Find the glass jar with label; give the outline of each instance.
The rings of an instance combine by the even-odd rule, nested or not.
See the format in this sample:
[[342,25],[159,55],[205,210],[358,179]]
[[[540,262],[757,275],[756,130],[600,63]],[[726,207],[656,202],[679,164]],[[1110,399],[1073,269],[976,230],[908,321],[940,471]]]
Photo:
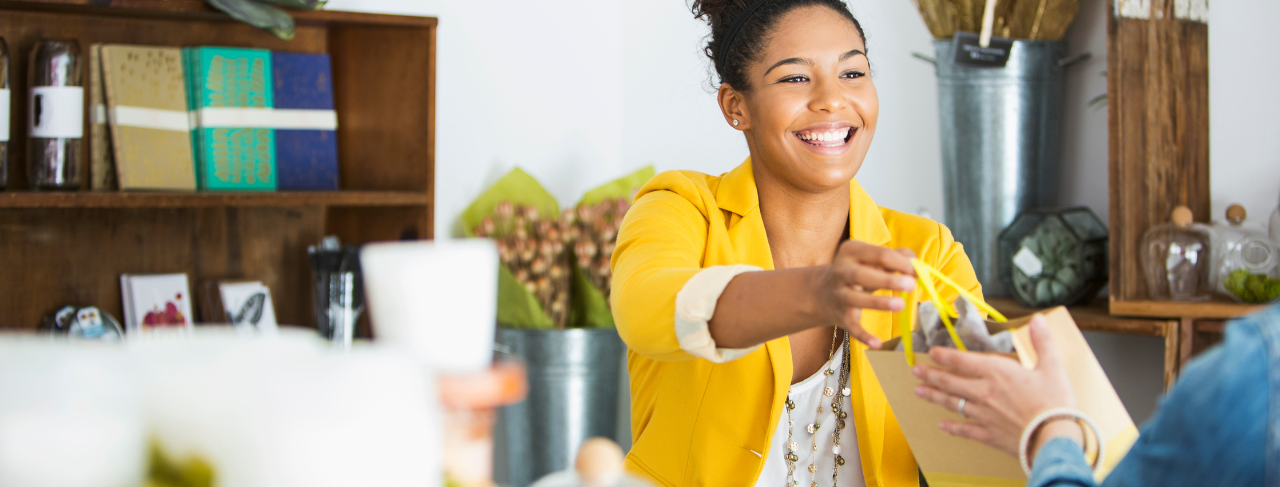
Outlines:
[[31,189],[75,190],[80,187],[80,165],[83,133],[84,95],[81,78],[82,54],[75,40],[42,40],[35,43],[30,55],[28,112],[27,177]]
[[1147,284],[1149,297],[1155,300],[1188,301],[1201,301],[1209,299],[1211,291],[1210,277],[1211,259],[1211,231],[1208,226],[1194,222],[1192,212],[1187,206],[1179,206],[1173,210],[1170,223],[1157,225],[1145,232],[1140,248],[1142,265]]
[[1032,209],[1023,212],[1001,232],[998,241],[999,262],[998,268],[1003,284],[1019,304],[1026,307],[1040,308],[1086,302],[1095,296],[1108,279],[1108,234],[1106,226],[1086,207],[1077,207],[1063,210]]
[[10,59],[8,47],[4,38],[0,37],[0,189],[7,189],[8,173],[8,144],[10,133],[10,108],[11,104],[10,87]]
[[1226,212],[1226,222],[1217,222],[1212,226],[1213,266],[1211,277],[1216,291],[1243,303],[1266,303],[1280,299],[1280,278],[1277,274],[1280,269],[1280,249],[1267,232],[1259,225],[1246,222],[1247,212],[1241,205],[1231,205]]

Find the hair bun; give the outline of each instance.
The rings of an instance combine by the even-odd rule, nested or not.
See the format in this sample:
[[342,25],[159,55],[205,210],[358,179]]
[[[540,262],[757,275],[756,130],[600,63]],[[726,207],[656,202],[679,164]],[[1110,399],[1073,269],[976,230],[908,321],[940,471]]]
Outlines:
[[704,20],[711,26],[713,31],[723,27],[730,23],[736,15],[744,10],[747,6],[747,0],[694,0],[691,6],[691,9],[695,17]]
[[[695,17],[704,21],[710,26],[710,34],[704,47],[704,52],[712,64],[721,82],[743,91],[750,89],[746,74],[747,66],[762,55],[769,32],[782,16],[796,8],[812,6],[821,6],[829,8],[845,17],[853,24],[865,44],[865,37],[860,24],[848,9],[843,0],[765,0],[756,5],[756,0],[693,0],[689,7]],[[748,14],[745,19],[738,20],[743,14]]]

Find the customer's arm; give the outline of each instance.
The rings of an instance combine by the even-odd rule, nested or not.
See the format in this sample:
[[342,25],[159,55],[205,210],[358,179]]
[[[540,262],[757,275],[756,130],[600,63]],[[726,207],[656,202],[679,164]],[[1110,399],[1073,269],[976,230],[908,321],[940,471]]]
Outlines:
[[[1280,485],[1280,413],[1280,362],[1280,306],[1230,324],[1225,342],[1184,367],[1179,379],[1152,418],[1143,425],[1140,438],[1106,479],[1103,487],[1128,487],[1178,485]],[[1073,405],[1051,397],[1062,388],[1050,373],[1041,383],[1027,382],[1044,366],[1045,332],[1033,321],[1031,336],[1042,359],[1036,370],[1018,372],[989,357],[938,349],[931,352],[932,359],[959,374],[928,367],[921,368],[920,376],[927,383],[918,392],[926,399],[954,410],[955,393],[975,398],[965,410],[974,423],[944,423],[943,428],[953,434],[981,441],[1016,455],[1016,435],[1029,422],[1022,413],[1028,404],[1048,401],[1061,404],[1042,404],[1041,408]],[[1034,460],[1028,487],[1094,486],[1091,470],[1080,447],[1076,425],[1048,423],[1039,433],[1029,452]]]
[[1140,437],[1104,483],[1104,487],[1129,487],[1173,485],[1226,486],[1280,485],[1280,402],[1280,351],[1280,307],[1272,307],[1268,311],[1231,322],[1227,328],[1224,342],[1184,366],[1176,384],[1163,400],[1154,415],[1142,427]]

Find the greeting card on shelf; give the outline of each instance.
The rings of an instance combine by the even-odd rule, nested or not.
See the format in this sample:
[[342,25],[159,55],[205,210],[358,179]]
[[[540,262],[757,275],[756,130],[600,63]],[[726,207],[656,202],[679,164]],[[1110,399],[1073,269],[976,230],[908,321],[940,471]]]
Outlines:
[[214,289],[206,295],[210,301],[206,307],[213,314],[205,317],[207,321],[215,323],[225,323],[237,326],[252,327],[261,330],[274,330],[278,328],[270,291],[266,285],[259,281],[217,281],[209,283]]
[[194,325],[188,277],[184,272],[179,274],[121,274],[124,313],[127,331],[131,332],[153,328],[164,328],[177,327],[190,328]]

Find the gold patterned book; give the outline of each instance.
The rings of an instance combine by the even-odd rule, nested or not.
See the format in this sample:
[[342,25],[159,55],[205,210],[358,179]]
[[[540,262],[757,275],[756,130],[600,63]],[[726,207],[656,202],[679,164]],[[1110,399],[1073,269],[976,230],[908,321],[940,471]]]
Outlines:
[[183,59],[180,48],[121,45],[104,45],[101,49],[102,71],[106,97],[106,108],[119,188],[123,190],[171,190],[194,191],[196,187],[194,163],[192,152]]

